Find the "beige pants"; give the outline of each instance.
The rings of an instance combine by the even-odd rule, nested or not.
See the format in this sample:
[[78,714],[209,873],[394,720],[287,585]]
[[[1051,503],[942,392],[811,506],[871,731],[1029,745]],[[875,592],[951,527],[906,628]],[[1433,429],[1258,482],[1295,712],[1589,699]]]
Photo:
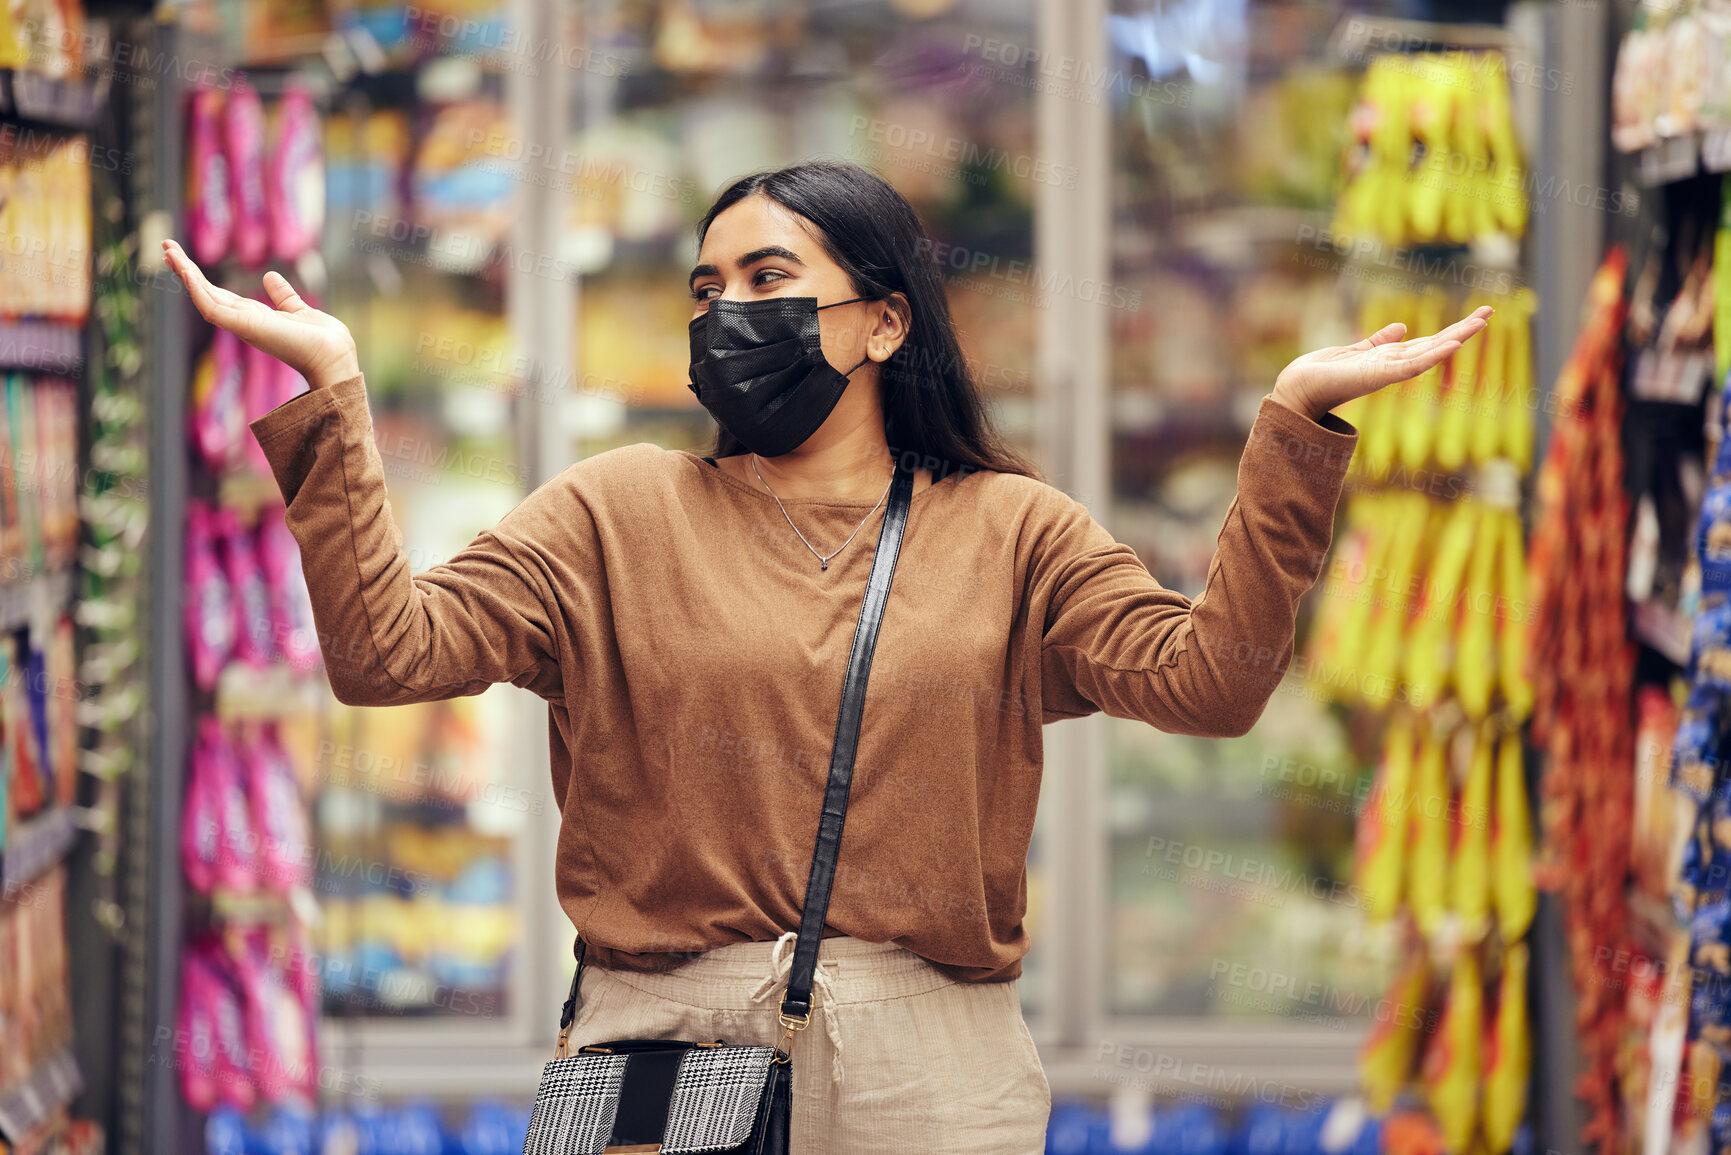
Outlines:
[[[912,1150],[937,1155],[1042,1155],[1051,1100],[1050,1089],[1022,1015],[1015,982],[957,983],[904,948],[841,937],[821,941],[811,1022],[793,1041],[792,1155],[842,1155]],[[624,1038],[724,1039],[728,1043],[774,1045],[781,1035],[776,1018],[796,937],[790,933],[777,942],[735,944],[704,953],[670,973],[654,974],[585,967],[572,1047]]]

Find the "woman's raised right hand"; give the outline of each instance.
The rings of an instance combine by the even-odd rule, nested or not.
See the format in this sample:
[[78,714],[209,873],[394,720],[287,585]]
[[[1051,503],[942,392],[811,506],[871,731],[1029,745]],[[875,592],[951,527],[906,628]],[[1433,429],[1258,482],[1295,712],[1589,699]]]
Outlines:
[[162,244],[169,267],[181,277],[196,308],[207,322],[231,332],[259,350],[286,363],[305,377],[312,388],[322,388],[360,374],[355,342],[344,323],[304,302],[281,275],[272,270],[263,274],[263,287],[274,306],[213,286],[177,242],[166,238]]

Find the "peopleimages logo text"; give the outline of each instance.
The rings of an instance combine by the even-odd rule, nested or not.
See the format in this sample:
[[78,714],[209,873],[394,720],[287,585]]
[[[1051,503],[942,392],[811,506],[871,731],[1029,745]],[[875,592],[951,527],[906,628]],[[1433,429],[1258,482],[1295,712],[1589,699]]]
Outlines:
[[1039,183],[1073,189],[1077,186],[1078,170],[1073,166],[1059,165],[1042,158],[1009,152],[960,137],[943,135],[924,129],[861,116],[854,116],[850,134],[893,149],[922,153],[927,156],[957,163],[972,169],[1009,172],[1017,177]]
[[920,255],[929,255],[941,270],[952,270],[961,276],[979,278],[982,282],[997,281],[1026,288],[1032,292],[1034,305],[1045,308],[1055,296],[1071,297],[1083,303],[1134,313],[1140,310],[1142,291],[1111,282],[1050,271],[1029,260],[1005,257],[988,251],[923,238],[915,245]]

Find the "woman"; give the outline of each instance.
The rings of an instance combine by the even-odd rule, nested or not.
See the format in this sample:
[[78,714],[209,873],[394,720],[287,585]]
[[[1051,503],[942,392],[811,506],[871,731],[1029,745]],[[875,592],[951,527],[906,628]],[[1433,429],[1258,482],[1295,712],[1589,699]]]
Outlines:
[[354,344],[342,322],[306,305],[278,273],[263,277],[273,307],[211,286],[173,241],[164,246],[202,316],[301,371],[313,388],[251,423],[288,504],[334,692],[344,703],[382,705],[472,694],[507,680],[548,701],[553,785],[562,807],[557,892],[588,952],[573,1043],[644,1036],[775,1044],[778,1004],[806,879],[846,661],[896,452],[920,461],[903,545],[876,652],[818,979],[815,1014],[795,1047],[794,1151],[1041,1152],[1051,1095],[1019,1009],[1015,983],[1025,949],[1025,870],[1042,766],[1042,724],[1101,711],[1191,735],[1242,735],[1259,716],[1291,657],[1298,600],[1317,580],[1356,431],[1328,412],[1347,400],[1422,373],[1487,325],[1487,307],[1435,335],[1405,342],[1401,325],[1294,361],[1260,404],[1204,595],[1194,602],[1164,588],[1074,500],[1046,483],[994,433],[960,352],[931,250],[909,204],[884,181],[856,166],[816,163],[746,177],[724,192],[701,223],[692,287],[692,388],[722,427],[710,456],[633,444],[569,465],[448,562],[412,576],[390,511]]

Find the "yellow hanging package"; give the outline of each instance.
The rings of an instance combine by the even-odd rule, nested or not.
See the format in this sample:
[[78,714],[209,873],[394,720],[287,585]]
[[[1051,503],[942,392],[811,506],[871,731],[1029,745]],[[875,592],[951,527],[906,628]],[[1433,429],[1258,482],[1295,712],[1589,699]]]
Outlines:
[[1515,942],[1524,936],[1536,910],[1536,890],[1532,867],[1533,841],[1523,762],[1521,735],[1519,729],[1509,729],[1502,734],[1497,754],[1496,793],[1492,843],[1492,877],[1498,927],[1504,942]]
[[1477,1127],[1482,1040],[1483,996],[1479,963],[1473,951],[1464,951],[1455,959],[1440,1023],[1427,1048],[1422,1065],[1422,1079],[1430,1109],[1441,1130],[1447,1151],[1457,1155],[1466,1151]]
[[1490,1155],[1505,1155],[1513,1146],[1515,1133],[1525,1112],[1531,1061],[1531,1045],[1526,998],[1528,949],[1525,943],[1516,943],[1505,949],[1495,1017],[1487,1039],[1483,1104],[1483,1140]]
[[1403,711],[1390,720],[1371,795],[1360,814],[1357,833],[1357,884],[1371,922],[1381,922],[1393,917],[1401,906],[1408,833],[1407,807],[1412,795],[1412,770],[1414,735],[1410,716]]
[[1431,1022],[1425,1007],[1429,980],[1427,960],[1423,951],[1417,951],[1408,958],[1395,978],[1381,1006],[1387,1009],[1377,1014],[1360,1052],[1359,1073],[1367,1104],[1372,1113],[1381,1116],[1389,1111],[1412,1071],[1420,1040]]
[[1480,941],[1489,930],[1492,900],[1490,810],[1493,794],[1493,742],[1486,727],[1476,729],[1467,778],[1462,790],[1454,828],[1456,832],[1450,869],[1451,906],[1459,921],[1462,939],[1470,944]]
[[1405,889],[1418,928],[1427,940],[1435,939],[1448,915],[1449,837],[1450,795],[1444,741],[1427,725],[1421,726],[1414,776],[1415,781],[1410,810],[1411,831],[1409,836],[1411,845]]

